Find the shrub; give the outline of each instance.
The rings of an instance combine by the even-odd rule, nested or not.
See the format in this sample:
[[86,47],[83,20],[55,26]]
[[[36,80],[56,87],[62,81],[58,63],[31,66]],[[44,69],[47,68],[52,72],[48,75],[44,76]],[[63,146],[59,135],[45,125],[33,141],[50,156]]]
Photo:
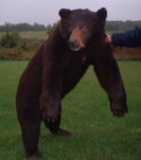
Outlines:
[[2,37],[0,43],[1,46],[4,47],[8,48],[12,48],[16,47],[18,42],[21,38],[18,32],[11,32],[13,33],[6,32]]

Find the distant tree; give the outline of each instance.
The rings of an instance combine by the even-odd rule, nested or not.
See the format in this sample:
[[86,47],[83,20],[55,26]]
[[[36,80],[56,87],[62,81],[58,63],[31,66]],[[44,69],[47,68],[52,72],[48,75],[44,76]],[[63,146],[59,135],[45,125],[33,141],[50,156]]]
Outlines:
[[47,25],[47,34],[50,35],[52,31],[52,27],[49,23],[49,25]]
[[[46,26],[41,24],[35,23],[32,25],[27,23],[23,23],[15,24],[5,22],[5,24],[4,25],[0,25],[0,32],[9,32],[18,31],[16,32],[23,31],[47,31],[47,34],[50,35],[50,34],[54,29],[57,26],[58,22],[57,22],[52,25],[48,24],[46,28]],[[134,21],[128,20],[126,21],[107,21],[106,24],[106,30],[113,31],[121,31],[132,27],[141,25],[141,20],[137,21]]]
[[34,23],[33,26],[33,30],[38,31],[42,31],[46,30],[46,27],[43,25],[36,23]]
[[106,24],[106,30],[111,31],[120,31],[125,30],[129,28],[131,28],[137,26],[141,26],[141,20],[139,21],[134,21],[129,20],[125,21],[107,21]]
[[58,23],[59,22],[55,23],[52,25],[49,24],[47,27],[47,33],[49,36],[56,27],[57,27]]
[[26,23],[13,24],[9,23],[6,22],[4,25],[0,25],[0,32],[9,32],[18,31],[16,32],[21,31],[45,31],[46,29],[45,25],[40,24],[36,23],[33,24],[33,25]]

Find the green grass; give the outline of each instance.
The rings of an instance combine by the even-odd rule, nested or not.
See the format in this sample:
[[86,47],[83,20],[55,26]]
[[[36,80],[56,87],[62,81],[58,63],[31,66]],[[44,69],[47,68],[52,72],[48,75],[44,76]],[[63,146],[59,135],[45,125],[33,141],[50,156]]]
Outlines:
[[[36,38],[37,39],[45,39],[43,40],[47,39],[47,35],[46,31],[25,31],[23,32],[19,32],[19,33],[21,37],[21,38],[32,39]],[[0,32],[0,39],[4,33],[5,34],[4,32]]]
[[19,32],[21,37],[23,38],[32,39],[36,38],[37,39],[47,39],[47,35],[46,31],[31,31],[27,32]]
[[[84,77],[73,91],[65,97],[65,98],[62,102],[63,107],[62,114],[62,121],[61,126],[66,129],[71,131],[72,133],[71,137],[67,138],[61,137],[56,137],[50,134],[42,123],[39,147],[39,149],[42,154],[44,160],[141,160],[141,61],[118,61],[125,86],[126,92],[127,92],[129,113],[125,117],[121,118],[113,117],[110,111],[109,104],[106,93],[101,88],[91,66]],[[28,62],[26,61],[0,61],[0,160],[25,160],[25,158],[22,144],[20,128],[18,123],[15,108],[15,97],[18,81],[21,74]]]

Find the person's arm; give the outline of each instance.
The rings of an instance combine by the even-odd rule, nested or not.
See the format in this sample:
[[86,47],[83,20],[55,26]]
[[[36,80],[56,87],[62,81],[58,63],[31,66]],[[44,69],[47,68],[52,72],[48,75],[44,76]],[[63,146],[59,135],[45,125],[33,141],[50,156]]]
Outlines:
[[136,27],[132,29],[129,29],[123,32],[115,33],[111,36],[111,44],[115,45],[113,46],[128,47],[141,47],[141,27]]

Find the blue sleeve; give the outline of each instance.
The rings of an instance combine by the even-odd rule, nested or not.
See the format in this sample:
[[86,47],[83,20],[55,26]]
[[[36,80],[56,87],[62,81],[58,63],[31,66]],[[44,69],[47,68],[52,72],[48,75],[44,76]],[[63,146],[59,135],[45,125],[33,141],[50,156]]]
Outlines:
[[112,36],[112,43],[114,46],[127,47],[141,47],[141,27],[134,27],[136,28],[126,30],[125,32],[114,33]]

